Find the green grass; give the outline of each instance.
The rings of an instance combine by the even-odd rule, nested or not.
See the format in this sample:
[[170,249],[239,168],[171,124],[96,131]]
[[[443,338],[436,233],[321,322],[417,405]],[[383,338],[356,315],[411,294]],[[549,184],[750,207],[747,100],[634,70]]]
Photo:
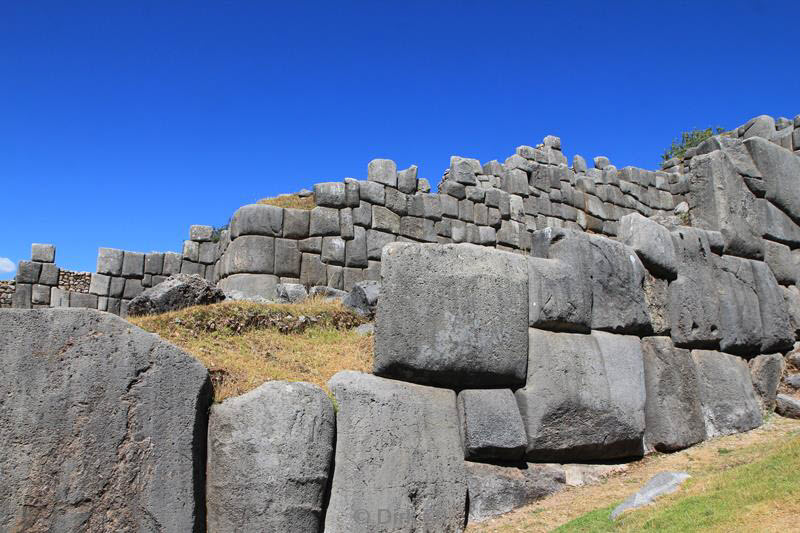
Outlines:
[[[800,438],[796,433],[789,440],[776,443],[765,456],[750,463],[740,464],[729,469],[689,479],[677,493],[665,497],[654,505],[626,513],[614,523],[609,519],[611,511],[617,503],[585,514],[554,530],[559,533],[578,532],[656,531],[661,532],[712,531],[765,531],[768,523],[770,530],[789,530],[797,526],[796,517],[800,510]],[[724,454],[730,450],[721,448],[717,451]]]

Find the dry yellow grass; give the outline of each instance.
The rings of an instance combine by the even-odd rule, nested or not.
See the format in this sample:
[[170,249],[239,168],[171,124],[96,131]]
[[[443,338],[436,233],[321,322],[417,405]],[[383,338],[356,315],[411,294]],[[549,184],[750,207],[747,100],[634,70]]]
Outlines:
[[294,194],[285,194],[272,198],[265,198],[258,201],[257,203],[261,204],[272,205],[277,207],[302,209],[309,210],[313,209],[315,205],[313,196],[301,197]]
[[340,370],[354,370],[370,372],[372,368],[372,336],[360,336],[351,329],[365,321],[339,304],[312,300],[301,304],[263,304],[235,302],[195,307],[160,315],[131,318],[131,322],[177,345],[198,359],[210,370],[214,384],[214,400],[218,401],[247,392],[270,380],[307,381],[325,387],[327,380]]
[[[468,533],[489,532],[543,532],[550,531],[590,512],[607,507],[628,497],[656,473],[663,471],[687,471],[693,476],[686,488],[673,495],[665,497],[649,509],[663,508],[690,494],[703,494],[719,474],[739,465],[745,465],[769,456],[779,447],[800,439],[800,421],[772,416],[763,427],[750,432],[711,440],[685,450],[667,455],[655,454],[629,465],[629,469],[597,485],[570,488],[540,501],[489,521],[469,526]],[[787,531],[792,529],[781,529],[783,524],[796,524],[796,517],[800,509],[800,502],[772,501],[753,506],[739,523],[727,531]]]

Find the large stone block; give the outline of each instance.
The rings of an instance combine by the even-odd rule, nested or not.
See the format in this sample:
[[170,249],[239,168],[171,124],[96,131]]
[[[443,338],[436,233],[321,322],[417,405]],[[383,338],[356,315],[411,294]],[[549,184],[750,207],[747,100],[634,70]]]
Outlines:
[[461,433],[465,458],[474,460],[489,459],[514,461],[522,458],[527,445],[527,437],[514,395],[510,389],[468,389],[460,391],[457,398]]
[[323,262],[327,264],[332,264],[341,266],[344,265],[345,257],[345,241],[340,237],[324,237],[323,240],[321,257]]
[[282,236],[282,228],[284,212],[281,208],[274,206],[262,204],[251,204],[240,207],[234,214],[230,223],[230,237],[235,240],[240,236],[249,235],[272,236]]
[[207,483],[208,531],[223,533],[237,531],[320,531],[324,512],[324,499],[332,463],[335,429],[335,416],[332,403],[323,390],[313,384],[271,381],[246,394],[212,406],[209,417]]
[[269,300],[275,300],[277,296],[277,284],[280,282],[278,276],[267,274],[248,274],[244,273],[231,275],[222,279],[218,282],[217,287],[221,289],[226,293],[237,291],[245,296],[245,298],[263,298]]
[[51,287],[47,285],[37,284],[32,285],[31,300],[32,305],[50,305],[50,297]]
[[124,254],[122,269],[122,277],[142,278],[144,274],[144,253],[125,251]]
[[794,333],[791,326],[787,307],[782,291],[770,269],[765,263],[758,261],[750,261],[752,268],[754,279],[755,290],[758,297],[759,309],[762,325],[761,352],[766,353],[777,351],[784,351],[790,349],[794,342]]
[[763,222],[762,229],[764,237],[794,247],[800,246],[800,227],[793,220],[777,207],[768,201],[763,199],[759,199],[757,205]]
[[590,277],[574,266],[559,260],[530,257],[528,261],[529,281],[529,325],[536,328],[566,331],[588,332],[591,328],[592,314],[592,286]]
[[465,466],[468,486],[469,502],[468,523],[478,523],[542,499],[563,489],[566,485],[565,469],[559,464],[524,464],[520,466],[499,466],[481,463],[467,462]]
[[274,274],[279,276],[290,277],[300,277],[301,261],[302,254],[298,249],[298,245],[296,240],[288,239],[281,239],[277,238],[275,241],[275,255]]
[[288,209],[284,209],[283,222],[283,237],[294,239],[303,239],[309,236],[310,211],[303,209]]
[[96,269],[97,273],[116,276],[121,275],[123,262],[124,253],[122,250],[107,248],[99,248],[98,253]]
[[635,212],[624,216],[620,219],[620,223],[618,236],[620,241],[629,246],[635,251],[645,266],[656,276],[673,280],[677,275],[677,268],[675,252],[669,231],[663,226]]
[[395,162],[387,159],[374,159],[368,163],[368,181],[375,182],[392,187],[397,187],[397,168]]
[[733,354],[746,354],[759,351],[762,341],[763,330],[753,270],[749,260],[731,256],[721,256],[716,262],[718,267],[715,272],[719,303],[719,321],[720,349]]
[[794,332],[796,337],[800,332],[800,289],[795,285],[788,287],[781,287],[789,316],[790,328]]
[[51,244],[32,243],[31,248],[31,260],[33,261],[47,263],[54,263],[55,259],[55,246]]
[[183,258],[193,262],[199,262],[199,242],[190,240],[185,240],[183,244],[182,252]]
[[754,137],[743,141],[751,156],[755,165],[762,174],[766,190],[765,198],[778,207],[797,223],[800,223],[800,173],[800,159],[791,152],[776,145],[763,138]]
[[772,412],[775,407],[777,392],[785,366],[784,357],[779,353],[773,354],[762,354],[750,360],[749,363],[754,389],[761,401],[762,407],[768,412]]
[[383,247],[396,240],[396,236],[393,234],[371,229],[366,231],[367,257],[372,260],[381,260]]
[[528,277],[527,262],[523,256],[472,245],[442,245],[393,243],[384,248],[382,260],[382,296],[378,304],[376,328],[375,373],[411,381],[463,388],[470,387],[518,386],[524,383],[527,353],[528,301]]
[[791,250],[788,246],[778,243],[770,241],[764,241],[765,256],[764,260],[772,271],[779,284],[788,285],[796,284],[800,279],[800,262],[798,256],[792,254]]
[[105,275],[99,274],[92,274],[91,279],[89,291],[91,294],[95,294],[101,296],[108,296],[110,291],[111,277]]
[[367,231],[362,227],[355,227],[354,230],[353,238],[345,243],[345,265],[349,267],[357,267],[364,268],[368,266],[367,245]]
[[18,264],[17,271],[15,277],[16,283],[38,283],[42,267],[41,263],[31,261],[21,260]]
[[709,350],[692,350],[692,356],[698,370],[698,378],[701,404],[706,426],[706,433],[708,438],[751,430],[762,424],[761,408],[751,380],[751,375],[746,362],[737,356]]
[[307,287],[327,285],[327,274],[326,265],[321,260],[320,255],[308,253],[303,253],[301,263],[301,273],[300,278],[303,285]]
[[341,208],[346,206],[346,196],[345,183],[339,182],[331,182],[327,183],[318,183],[313,186],[314,192],[314,201],[317,206],[328,207]]
[[144,270],[145,274],[157,275],[161,275],[164,270],[164,253],[149,253],[145,255],[145,259]]
[[179,274],[171,277],[154,287],[148,288],[131,300],[128,307],[128,315],[133,316],[137,315],[158,314],[178,310],[192,306],[213,304],[225,300],[225,295],[222,290],[206,280],[199,277]]
[[23,283],[17,282],[15,286],[15,291],[12,296],[12,307],[16,309],[31,309],[32,303],[32,283]]
[[39,283],[42,284],[52,286],[57,286],[59,281],[59,268],[53,263],[41,263],[41,271],[39,275]]
[[528,437],[526,457],[530,461],[600,460],[642,455],[642,442],[645,426],[645,392],[643,358],[639,338],[632,336],[625,336],[596,331],[591,334],[556,333],[530,328],[528,372],[526,386],[515,392]]
[[464,530],[467,487],[462,450],[460,444],[454,391],[406,383],[345,370],[335,375],[328,383],[337,403],[335,465],[324,531],[332,533],[348,533],[388,531],[431,531],[452,532]]
[[[180,254],[173,252],[165,252],[164,257],[163,274],[167,276],[180,273],[181,263],[182,259]],[[99,268],[97,272],[100,272]]]
[[400,216],[385,207],[375,205],[372,208],[372,229],[396,234],[400,232]]
[[206,450],[206,420],[211,388],[206,369],[195,359],[162,340],[113,315],[91,310],[52,309],[31,311],[0,310],[0,357],[4,362],[4,371],[0,377],[0,394],[4,400],[0,415],[0,431],[6,444],[0,460],[3,482],[0,488],[0,531],[202,531],[205,524],[204,486]]
[[372,181],[359,181],[359,187],[360,199],[370,204],[379,205],[383,205],[385,201],[385,185]]
[[200,242],[199,245],[198,258],[198,262],[208,265],[208,264],[212,264],[216,261],[217,257],[217,243],[211,242]]
[[328,207],[314,207],[310,213],[310,230],[309,235],[314,236],[325,236],[340,235],[339,209]]
[[644,374],[646,393],[644,447],[662,452],[671,452],[689,447],[705,439],[705,423],[701,408],[697,370],[689,350],[675,348],[670,337],[648,337],[641,340],[644,365]]
[[194,241],[203,242],[207,242],[212,240],[214,228],[212,226],[204,225],[190,225],[190,239]]
[[245,235],[233,240],[226,250],[223,260],[225,275],[241,273],[270,274],[274,273],[275,247],[275,238],[257,235]]

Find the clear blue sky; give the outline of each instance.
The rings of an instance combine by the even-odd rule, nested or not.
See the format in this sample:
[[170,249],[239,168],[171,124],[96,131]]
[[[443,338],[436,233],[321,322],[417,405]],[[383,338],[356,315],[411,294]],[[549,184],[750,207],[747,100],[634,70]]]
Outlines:
[[364,178],[370,158],[391,157],[401,166],[418,164],[421,175],[436,183],[452,154],[502,160],[521,144],[536,144],[547,134],[560,135],[567,157],[606,155],[616,164],[655,167],[664,148],[681,130],[710,125],[733,127],[758,114],[793,116],[800,112],[800,1],[692,2],[442,2],[93,1],[2,1],[0,12],[0,258],[28,259],[30,242],[56,243],[61,267],[93,271],[98,245],[137,250],[178,250],[190,224],[224,224],[238,206],[269,196],[348,176]]

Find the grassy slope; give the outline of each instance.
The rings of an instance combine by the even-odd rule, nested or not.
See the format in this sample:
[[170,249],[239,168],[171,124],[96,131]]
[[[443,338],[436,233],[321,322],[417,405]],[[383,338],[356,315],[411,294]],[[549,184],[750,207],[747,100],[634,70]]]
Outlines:
[[242,394],[269,380],[308,381],[324,387],[327,380],[337,372],[346,369],[370,372],[372,367],[372,337],[359,336],[351,329],[365,321],[339,304],[312,300],[301,304],[263,304],[235,302],[195,307],[160,315],[132,318],[131,322],[148,331],[156,333],[199,359],[211,372],[215,387],[214,396],[216,401]]
[[[704,531],[720,532],[785,531],[797,530],[797,517],[800,513],[800,422],[773,416],[764,427],[748,433],[715,439],[686,450],[668,455],[656,454],[631,465],[625,474],[614,477],[599,485],[571,488],[541,501],[488,522],[471,526],[469,532],[534,532],[555,531],[559,532]],[[677,493],[664,497],[651,506],[627,513],[613,524],[608,518],[612,508],[634,492],[657,472],[668,471],[688,471],[692,476]]]

